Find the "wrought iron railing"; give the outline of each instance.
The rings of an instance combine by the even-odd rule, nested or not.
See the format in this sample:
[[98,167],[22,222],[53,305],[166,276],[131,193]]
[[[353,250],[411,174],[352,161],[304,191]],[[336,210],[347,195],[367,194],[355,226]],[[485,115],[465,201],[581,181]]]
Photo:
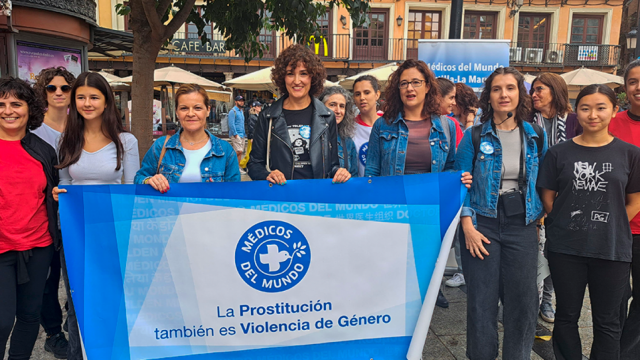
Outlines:
[[[410,58],[418,59],[418,40],[405,38],[360,38],[354,37],[349,34],[335,34],[317,39],[311,38],[306,44],[325,61],[380,62],[402,61]],[[510,47],[510,65],[517,66],[552,67],[572,66],[605,67],[618,65],[621,49],[619,45],[593,45],[529,42],[513,42]],[[243,59],[236,50],[224,51],[224,39],[216,34],[211,35],[211,43],[207,45],[202,45],[196,34],[175,33],[173,40],[173,53],[208,57],[234,59]],[[275,58],[283,50],[293,44],[296,40],[274,35],[261,35],[258,40],[269,48],[263,55],[262,59],[270,60]]]

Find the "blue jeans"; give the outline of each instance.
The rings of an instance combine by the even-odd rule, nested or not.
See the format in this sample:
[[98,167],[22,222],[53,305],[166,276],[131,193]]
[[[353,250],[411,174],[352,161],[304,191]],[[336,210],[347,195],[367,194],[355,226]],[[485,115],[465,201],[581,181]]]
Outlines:
[[497,326],[498,302],[499,298],[504,306],[504,327],[503,358],[513,360],[530,360],[530,355],[534,341],[538,310],[537,273],[538,247],[536,222],[526,225],[524,214],[512,217],[505,216],[501,202],[498,203],[497,217],[493,218],[477,215],[477,229],[492,243],[483,245],[490,255],[484,257],[484,261],[472,256],[468,249],[462,249],[462,260],[468,293],[467,312],[467,358],[474,360],[495,360],[498,356],[498,348],[499,344]]

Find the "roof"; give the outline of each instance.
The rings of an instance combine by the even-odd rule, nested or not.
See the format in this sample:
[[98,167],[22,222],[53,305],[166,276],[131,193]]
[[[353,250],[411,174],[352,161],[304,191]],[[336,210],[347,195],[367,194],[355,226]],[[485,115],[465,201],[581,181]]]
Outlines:
[[128,32],[121,31],[100,27],[96,27],[92,29],[92,41],[93,47],[89,51],[89,56],[92,57],[96,56],[117,57],[121,56],[124,53],[133,53],[133,34]]

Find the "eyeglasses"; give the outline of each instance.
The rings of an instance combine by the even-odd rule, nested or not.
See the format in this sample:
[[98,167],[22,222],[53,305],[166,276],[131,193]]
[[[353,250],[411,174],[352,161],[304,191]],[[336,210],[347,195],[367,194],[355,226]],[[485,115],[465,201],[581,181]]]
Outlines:
[[405,81],[404,81],[399,84],[399,88],[402,89],[406,89],[410,84],[414,89],[420,87],[427,81],[425,80],[412,80],[411,82]]
[[[58,87],[54,85],[47,85],[45,88],[47,92],[51,93],[55,93],[57,91]],[[67,85],[63,85],[59,87],[62,92],[67,93],[71,90],[71,86]]]

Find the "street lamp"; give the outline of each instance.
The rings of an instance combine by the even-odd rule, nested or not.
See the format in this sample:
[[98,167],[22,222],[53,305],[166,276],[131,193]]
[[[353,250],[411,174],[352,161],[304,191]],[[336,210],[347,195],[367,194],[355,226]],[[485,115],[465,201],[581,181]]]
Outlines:
[[627,49],[631,50],[635,50],[637,46],[637,29],[633,29],[628,33],[626,35]]
[[401,26],[402,24],[403,18],[399,15],[397,19],[396,20],[398,26]]

